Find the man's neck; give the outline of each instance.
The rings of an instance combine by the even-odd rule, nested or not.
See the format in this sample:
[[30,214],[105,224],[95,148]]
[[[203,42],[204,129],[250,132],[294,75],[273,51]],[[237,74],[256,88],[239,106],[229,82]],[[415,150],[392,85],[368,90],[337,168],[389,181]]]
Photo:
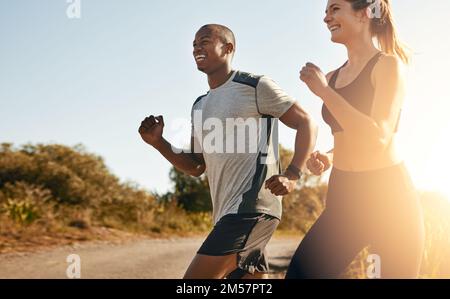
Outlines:
[[212,73],[208,74],[208,82],[210,89],[214,89],[222,85],[231,77],[232,73],[233,73],[230,65],[227,65],[222,68],[219,69]]

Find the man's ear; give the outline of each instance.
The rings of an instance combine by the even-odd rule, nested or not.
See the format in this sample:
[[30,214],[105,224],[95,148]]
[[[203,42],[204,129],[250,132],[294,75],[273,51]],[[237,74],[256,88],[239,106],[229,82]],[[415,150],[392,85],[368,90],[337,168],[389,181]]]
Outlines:
[[226,53],[229,54],[233,54],[234,50],[235,52],[234,45],[232,43],[228,43],[225,45]]

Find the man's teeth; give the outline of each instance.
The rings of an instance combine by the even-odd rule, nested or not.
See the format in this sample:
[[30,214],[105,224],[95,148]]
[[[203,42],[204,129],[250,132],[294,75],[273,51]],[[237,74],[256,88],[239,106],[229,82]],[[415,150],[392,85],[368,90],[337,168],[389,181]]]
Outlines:
[[338,25],[334,25],[336,26],[332,26],[328,29],[332,32],[340,28],[340,26]]
[[199,60],[203,60],[207,57],[204,55],[198,55],[194,57],[196,58],[194,59]]

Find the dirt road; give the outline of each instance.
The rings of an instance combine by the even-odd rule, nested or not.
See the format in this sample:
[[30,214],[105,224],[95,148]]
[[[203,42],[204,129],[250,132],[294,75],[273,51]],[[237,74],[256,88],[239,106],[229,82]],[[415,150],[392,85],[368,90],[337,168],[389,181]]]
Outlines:
[[[77,254],[80,258],[81,278],[181,278],[203,240],[200,236],[195,238],[153,239],[146,239],[120,244],[98,243],[84,243],[72,246],[67,246],[49,250],[42,250],[36,253],[16,254],[8,254],[0,255],[0,278],[51,278],[62,279],[67,278],[66,271],[70,263],[66,261],[68,255]],[[274,237],[270,242],[267,249],[273,278],[281,277],[288,265],[291,256],[299,243],[299,239],[284,237]]]

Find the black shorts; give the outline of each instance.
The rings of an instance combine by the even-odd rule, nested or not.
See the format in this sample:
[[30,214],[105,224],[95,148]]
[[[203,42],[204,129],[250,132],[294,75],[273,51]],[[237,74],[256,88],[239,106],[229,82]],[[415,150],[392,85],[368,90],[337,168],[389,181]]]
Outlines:
[[269,269],[267,258],[265,252],[265,248],[271,237],[279,224],[278,218],[265,214],[257,213],[255,214],[230,214],[223,217],[219,220],[200,248],[197,253],[202,255],[215,256],[223,256],[237,253],[237,268],[247,273],[254,274],[256,272],[268,273]]

